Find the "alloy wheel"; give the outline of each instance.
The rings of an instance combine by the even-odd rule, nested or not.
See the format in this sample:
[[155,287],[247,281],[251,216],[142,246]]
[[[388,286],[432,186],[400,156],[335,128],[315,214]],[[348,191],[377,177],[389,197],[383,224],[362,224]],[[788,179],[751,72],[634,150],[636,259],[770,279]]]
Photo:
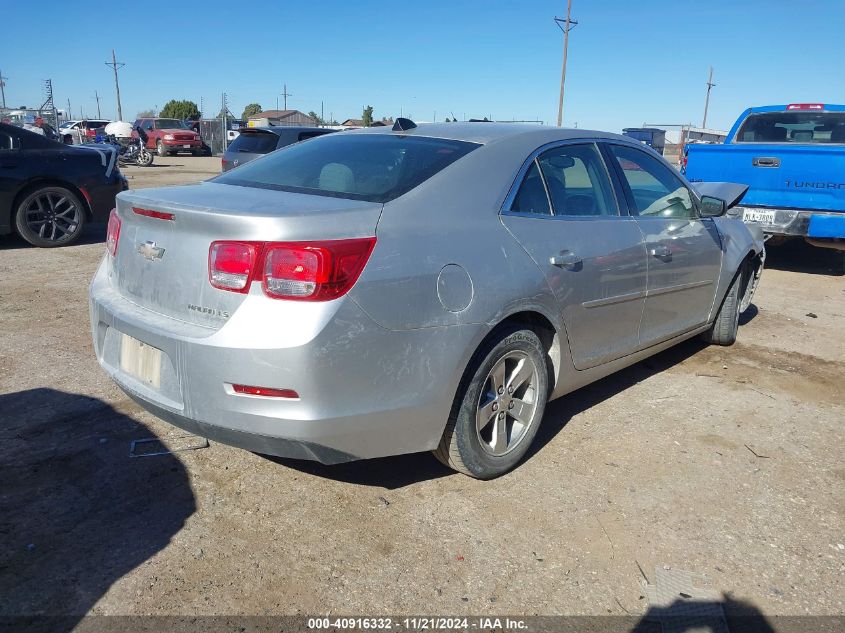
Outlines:
[[537,416],[539,398],[537,388],[539,380],[536,366],[528,355],[520,351],[511,351],[498,360],[490,371],[482,389],[476,412],[476,433],[483,449],[494,456],[501,456],[513,450],[523,439]]
[[77,202],[70,197],[49,191],[45,191],[32,198],[24,211],[24,220],[28,228],[40,238],[51,241],[58,241],[76,231],[82,219],[82,211]]

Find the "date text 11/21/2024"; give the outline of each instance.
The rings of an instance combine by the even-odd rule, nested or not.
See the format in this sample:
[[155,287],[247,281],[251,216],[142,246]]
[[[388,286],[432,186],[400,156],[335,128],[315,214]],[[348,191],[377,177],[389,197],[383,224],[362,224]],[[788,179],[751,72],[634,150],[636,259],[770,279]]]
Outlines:
[[415,631],[436,630],[465,631],[469,630],[502,631],[527,629],[527,623],[520,619],[489,617],[470,618],[466,617],[430,617],[405,617],[401,618],[379,617],[333,617],[308,618],[307,627],[314,630],[342,629],[351,630],[388,630],[399,629]]

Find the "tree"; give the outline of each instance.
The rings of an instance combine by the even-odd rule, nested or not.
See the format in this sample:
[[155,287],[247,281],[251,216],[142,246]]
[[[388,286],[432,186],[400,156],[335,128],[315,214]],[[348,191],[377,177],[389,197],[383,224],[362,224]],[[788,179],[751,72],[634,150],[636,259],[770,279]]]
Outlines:
[[325,122],[317,113],[313,111],[309,111],[307,114],[310,118],[314,119],[319,125],[323,125],[326,123]]
[[368,106],[364,108],[362,115],[362,121],[364,127],[368,127],[372,125],[373,121],[373,107],[368,105]]
[[245,120],[252,116],[258,114],[264,110],[261,105],[257,103],[250,103],[244,108],[241,119]]
[[163,118],[173,118],[182,120],[199,118],[201,114],[197,104],[189,100],[169,100],[160,111],[159,116]]
[[147,109],[141,111],[137,113],[136,118],[151,118],[156,116],[156,113],[154,109]]

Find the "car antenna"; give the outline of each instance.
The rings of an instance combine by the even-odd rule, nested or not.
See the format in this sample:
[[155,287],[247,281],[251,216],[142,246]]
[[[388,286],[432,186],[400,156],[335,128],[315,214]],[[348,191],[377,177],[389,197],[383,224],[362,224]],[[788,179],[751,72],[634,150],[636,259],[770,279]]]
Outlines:
[[407,118],[398,117],[396,120],[392,128],[392,131],[404,131],[412,129],[417,127],[417,124]]

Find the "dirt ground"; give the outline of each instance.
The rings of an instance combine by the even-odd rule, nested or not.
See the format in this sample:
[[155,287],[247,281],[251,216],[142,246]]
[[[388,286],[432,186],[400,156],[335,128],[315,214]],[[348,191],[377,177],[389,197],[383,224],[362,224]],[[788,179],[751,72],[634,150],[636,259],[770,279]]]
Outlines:
[[[767,614],[843,614],[845,558],[845,441],[845,280],[832,253],[802,247],[772,249],[761,287],[732,348],[716,348],[691,341],[550,404],[532,454],[514,473],[487,483],[449,472],[426,453],[330,467],[265,457],[222,445],[161,456],[130,458],[130,441],[157,437],[173,449],[186,445],[181,432],[133,405],[98,367],[90,343],[86,287],[103,252],[104,227],[89,227],[82,244],[60,249],[34,249],[13,238],[0,238],[0,615],[27,614],[539,614],[642,614],[648,607],[644,584],[665,567],[699,573],[710,590]],[[219,158],[156,157],[156,168],[125,170],[132,188],[201,180],[219,170]]]

